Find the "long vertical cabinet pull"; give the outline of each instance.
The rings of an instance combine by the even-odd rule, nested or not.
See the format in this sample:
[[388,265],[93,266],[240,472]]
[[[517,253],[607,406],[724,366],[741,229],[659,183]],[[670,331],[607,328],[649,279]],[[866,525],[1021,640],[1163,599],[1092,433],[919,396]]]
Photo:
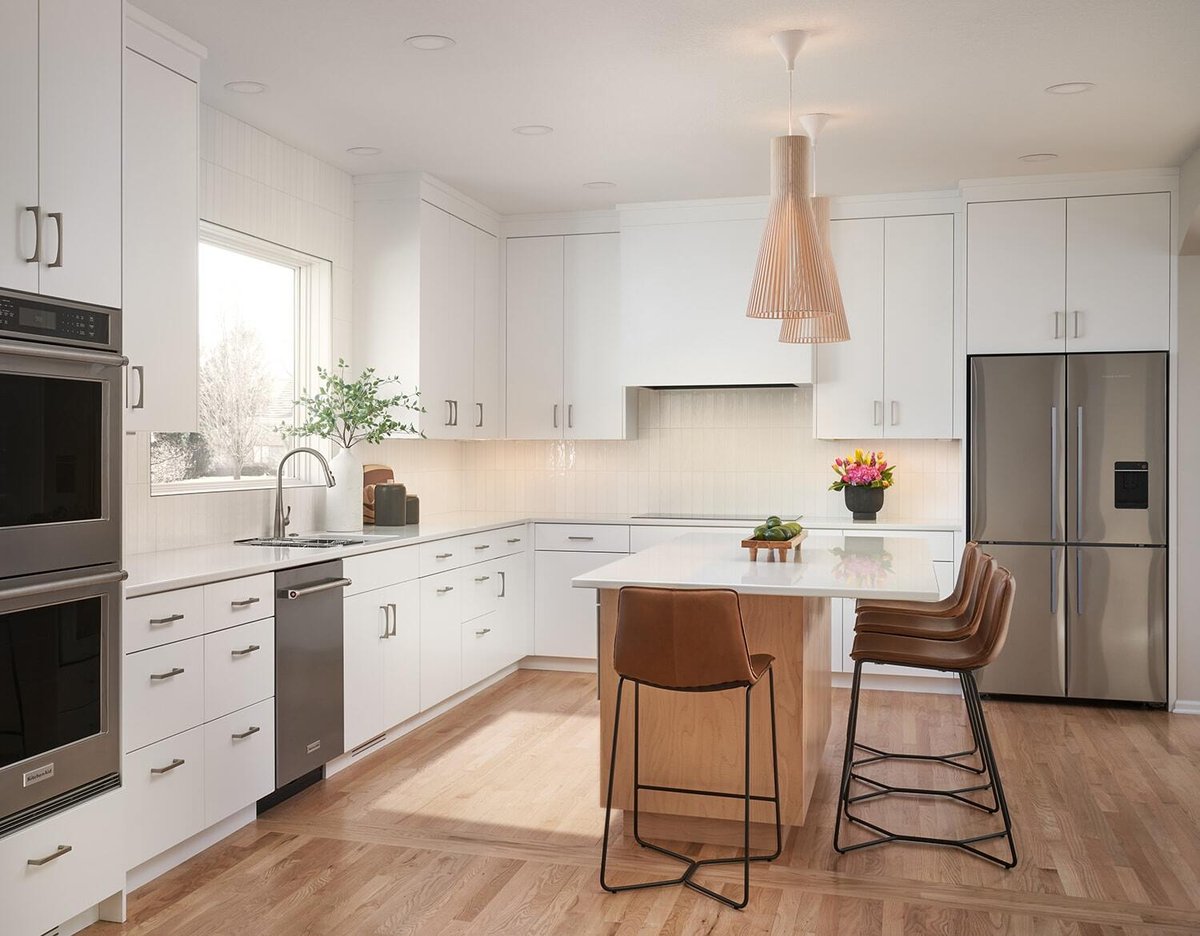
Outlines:
[[136,374],[138,391],[136,402],[130,403],[130,409],[144,409],[144,392],[145,386],[144,365],[131,365],[130,368],[131,373]]
[[567,428],[572,430],[573,426],[573,404],[567,404]]
[[383,631],[379,639],[387,639],[391,636],[390,629],[390,604],[379,605],[379,610],[383,612],[384,618],[383,625]]
[[64,217],[62,212],[51,212],[47,214],[47,218],[54,220],[56,224],[57,238],[57,247],[55,259],[47,265],[51,268],[59,268],[63,267],[64,252]]
[[1084,463],[1083,453],[1084,449],[1084,407],[1080,405],[1077,409],[1077,439],[1076,462],[1077,473],[1076,482],[1076,539],[1082,539],[1082,526],[1084,499],[1083,495]]
[[1062,327],[1060,324],[1060,316],[1065,317],[1065,311],[1054,310],[1053,314],[1054,328],[1054,339],[1058,340],[1063,338]]
[[484,405],[481,401],[476,403],[477,411],[477,420],[474,428],[482,428],[484,425]]
[[880,426],[883,424],[883,400],[878,400],[873,402],[873,425]]
[[1050,491],[1050,539],[1054,539],[1056,532],[1057,509],[1058,469],[1058,406],[1051,406],[1050,411],[1051,445],[1050,474],[1051,478]]
[[1072,314],[1073,318],[1073,337],[1078,339],[1081,335],[1080,322],[1081,313],[1080,310],[1073,310]]
[[1051,546],[1050,553],[1050,610],[1051,614],[1057,614],[1059,603],[1057,587],[1057,549]]
[[32,255],[24,259],[28,263],[39,263],[41,259],[41,221],[40,206],[26,206],[25,211],[33,214],[35,229],[35,236],[34,247]]
[[506,597],[506,572],[500,571],[498,574],[500,582],[500,591],[498,597],[502,598]]
[[899,420],[898,401],[892,400],[890,403],[890,425],[894,426],[898,425]]
[[553,406],[553,428],[557,429],[559,427],[558,420],[559,404],[555,403]]
[[453,426],[453,401],[446,399],[445,402],[447,407],[446,414],[446,418],[443,425],[448,427]]
[[390,637],[397,637],[397,620],[398,618],[397,603],[389,603],[388,607],[390,611],[391,624]]
[[1082,617],[1084,613],[1083,591],[1082,580],[1082,549],[1076,546],[1075,553],[1075,561],[1076,607],[1076,614]]

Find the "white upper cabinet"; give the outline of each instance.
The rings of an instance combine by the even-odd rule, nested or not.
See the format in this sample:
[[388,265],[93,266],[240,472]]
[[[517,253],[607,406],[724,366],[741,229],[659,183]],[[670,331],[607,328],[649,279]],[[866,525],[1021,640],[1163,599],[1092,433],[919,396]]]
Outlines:
[[6,135],[4,156],[0,156],[0,198],[10,214],[0,235],[0,286],[114,307],[121,306],[121,105],[123,4],[115,0],[5,0],[0,18],[0,49],[3,53]]
[[967,246],[967,340],[969,353],[1159,350],[1168,348],[1170,308],[1170,196],[1167,192],[975,203],[968,205]]
[[506,240],[506,320],[507,342],[506,389],[507,435],[514,439],[538,440],[562,438],[565,419],[563,399],[564,359],[564,237],[513,237]]
[[[406,391],[418,386],[426,413],[416,415],[416,424],[430,439],[501,438],[504,426],[499,418],[499,351],[500,317],[495,235],[431,202],[427,196],[444,198],[444,190],[406,176],[380,182],[370,178],[357,187],[355,215],[355,368],[374,367],[380,376],[397,376]],[[463,210],[473,217],[482,212]]]
[[743,205],[740,217],[712,217],[707,209],[663,207],[623,212],[621,238],[621,310],[624,383],[631,386],[703,386],[810,383],[813,374],[811,346],[779,343],[779,322],[749,319],[745,314],[765,221],[765,201],[759,216],[749,217]]
[[1170,194],[1152,193],[1067,199],[1066,313],[1065,329],[1069,351],[1164,350],[1169,347],[1171,238],[1170,233]]
[[950,213],[905,217],[838,220],[830,223],[831,244],[851,334],[851,341],[817,346],[814,434],[820,438],[880,439],[887,438],[953,438],[954,218]]
[[196,82],[147,57],[140,49],[126,48],[124,68],[123,245],[123,348],[130,361],[124,426],[128,430],[196,432],[198,417],[198,220],[197,197],[198,102]]

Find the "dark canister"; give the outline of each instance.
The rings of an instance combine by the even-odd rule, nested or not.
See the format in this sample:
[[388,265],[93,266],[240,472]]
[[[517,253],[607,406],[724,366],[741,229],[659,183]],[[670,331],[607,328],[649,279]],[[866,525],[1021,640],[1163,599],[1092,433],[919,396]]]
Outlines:
[[401,483],[392,482],[375,486],[375,522],[377,526],[404,526],[407,522],[407,499],[406,486]]
[[407,495],[406,521],[408,525],[413,525],[419,523],[419,498],[414,495]]

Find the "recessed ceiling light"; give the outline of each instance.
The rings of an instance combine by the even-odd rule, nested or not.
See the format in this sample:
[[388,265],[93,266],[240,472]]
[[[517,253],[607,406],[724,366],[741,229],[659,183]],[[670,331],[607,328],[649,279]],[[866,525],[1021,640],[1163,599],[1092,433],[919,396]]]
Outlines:
[[228,91],[241,94],[259,94],[264,92],[268,87],[261,82],[248,80],[237,80],[225,83],[224,88]]
[[553,132],[553,128],[546,125],[521,125],[513,128],[513,132],[520,135],[535,136],[546,135]]
[[347,149],[346,152],[351,155],[358,156],[374,156],[379,154],[383,151],[379,147],[369,146],[355,146]]
[[1049,86],[1044,89],[1047,93],[1067,95],[1081,93],[1089,91],[1096,86],[1093,82],[1077,81],[1056,84]]
[[1052,153],[1032,153],[1019,156],[1019,159],[1027,162],[1041,162],[1053,160],[1058,158],[1058,154]]
[[616,187],[616,183],[609,181],[591,181],[583,183],[583,187],[589,189],[606,189]]
[[434,51],[446,49],[456,44],[454,39],[447,36],[432,34],[413,35],[405,39],[405,43],[414,48],[424,51]]

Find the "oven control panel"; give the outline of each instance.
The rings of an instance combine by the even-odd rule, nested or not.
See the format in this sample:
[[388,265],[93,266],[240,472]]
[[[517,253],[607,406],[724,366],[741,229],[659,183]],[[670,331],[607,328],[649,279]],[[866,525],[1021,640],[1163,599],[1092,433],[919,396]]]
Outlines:
[[0,334],[6,334],[106,348],[110,346],[111,312],[99,308],[0,293]]

